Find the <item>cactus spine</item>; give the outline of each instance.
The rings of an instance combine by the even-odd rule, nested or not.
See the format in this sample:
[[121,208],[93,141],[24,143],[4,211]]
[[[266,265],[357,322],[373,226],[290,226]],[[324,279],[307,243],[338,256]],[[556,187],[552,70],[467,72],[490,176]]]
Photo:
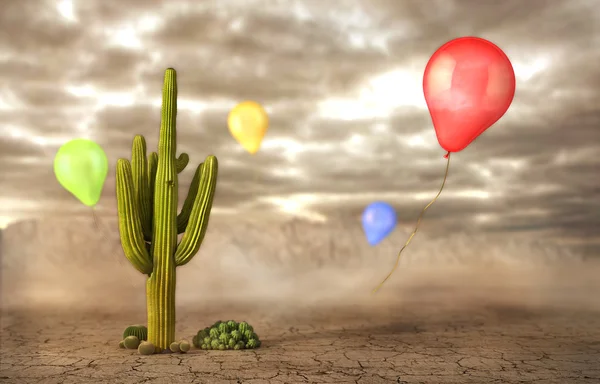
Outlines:
[[[199,250],[207,228],[217,181],[218,165],[216,157],[210,155],[197,168],[181,212],[177,215],[178,199],[178,175],[187,165],[190,157],[184,152],[176,159],[176,128],[177,94],[176,73],[174,69],[168,68],[165,73],[162,100],[161,122],[158,154],[153,152],[147,158],[145,138],[139,135],[134,138],[132,150],[132,160],[119,159],[116,168],[116,187],[121,241],[125,256],[137,270],[148,276],[146,287],[147,297],[148,341],[155,346],[157,352],[168,348],[175,339],[175,295],[176,277],[175,268],[188,263]],[[178,245],[177,236],[181,233],[185,233]]]

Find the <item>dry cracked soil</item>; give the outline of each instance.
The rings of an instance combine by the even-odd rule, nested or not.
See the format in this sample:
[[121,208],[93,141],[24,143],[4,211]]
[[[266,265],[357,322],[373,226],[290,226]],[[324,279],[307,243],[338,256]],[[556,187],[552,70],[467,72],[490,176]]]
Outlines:
[[[0,384],[157,383],[174,384],[211,383],[218,384],[349,383],[364,384],[373,383],[438,384],[461,383],[530,383],[551,384],[600,383],[600,312],[575,306],[517,305],[499,301],[458,300],[459,293],[447,290],[436,294],[415,294],[412,301],[380,303],[375,300],[358,304],[322,305],[314,304],[294,312],[273,310],[277,304],[252,306],[229,303],[212,303],[193,311],[179,310],[177,334],[188,339],[200,328],[219,319],[247,320],[254,325],[264,343],[258,350],[232,351],[205,351],[193,349],[188,353],[141,356],[134,351],[120,349],[116,346],[125,325],[140,323],[141,312],[120,310],[115,314],[71,309],[27,311],[17,310],[3,311]],[[518,297],[519,290],[506,294]]]

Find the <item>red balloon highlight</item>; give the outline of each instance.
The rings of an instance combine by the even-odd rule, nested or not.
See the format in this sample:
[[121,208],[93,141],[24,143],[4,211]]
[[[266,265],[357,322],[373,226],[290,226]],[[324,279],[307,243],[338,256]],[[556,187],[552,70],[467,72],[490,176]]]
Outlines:
[[439,144],[448,152],[456,152],[461,151],[505,114],[514,98],[516,82],[513,67],[507,56],[499,47],[484,39],[473,37],[462,37],[448,42],[439,48],[431,57],[425,69],[423,80],[423,91],[436,133]]

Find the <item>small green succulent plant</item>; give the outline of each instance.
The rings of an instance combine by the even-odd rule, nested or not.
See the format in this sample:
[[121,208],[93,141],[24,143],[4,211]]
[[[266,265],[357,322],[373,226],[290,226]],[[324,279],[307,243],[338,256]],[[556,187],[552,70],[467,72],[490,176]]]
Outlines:
[[123,339],[127,338],[129,336],[135,336],[141,341],[146,341],[147,339],[148,331],[146,326],[142,325],[132,325],[128,327],[127,327],[123,333]]
[[246,322],[237,322],[230,320],[228,321],[218,321],[211,326],[200,330],[193,338],[193,345],[197,348],[208,350],[231,350],[252,349],[260,347],[261,342],[258,336],[254,331],[253,327]]

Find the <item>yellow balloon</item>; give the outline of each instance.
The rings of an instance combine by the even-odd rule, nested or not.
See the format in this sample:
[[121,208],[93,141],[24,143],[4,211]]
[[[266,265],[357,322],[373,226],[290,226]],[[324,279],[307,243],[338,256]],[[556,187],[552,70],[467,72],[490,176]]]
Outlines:
[[244,101],[233,108],[228,115],[228,126],[231,134],[240,144],[243,148],[251,154],[255,154],[259,149],[262,141],[267,131],[269,123],[269,119],[267,113],[261,105],[253,101]]

